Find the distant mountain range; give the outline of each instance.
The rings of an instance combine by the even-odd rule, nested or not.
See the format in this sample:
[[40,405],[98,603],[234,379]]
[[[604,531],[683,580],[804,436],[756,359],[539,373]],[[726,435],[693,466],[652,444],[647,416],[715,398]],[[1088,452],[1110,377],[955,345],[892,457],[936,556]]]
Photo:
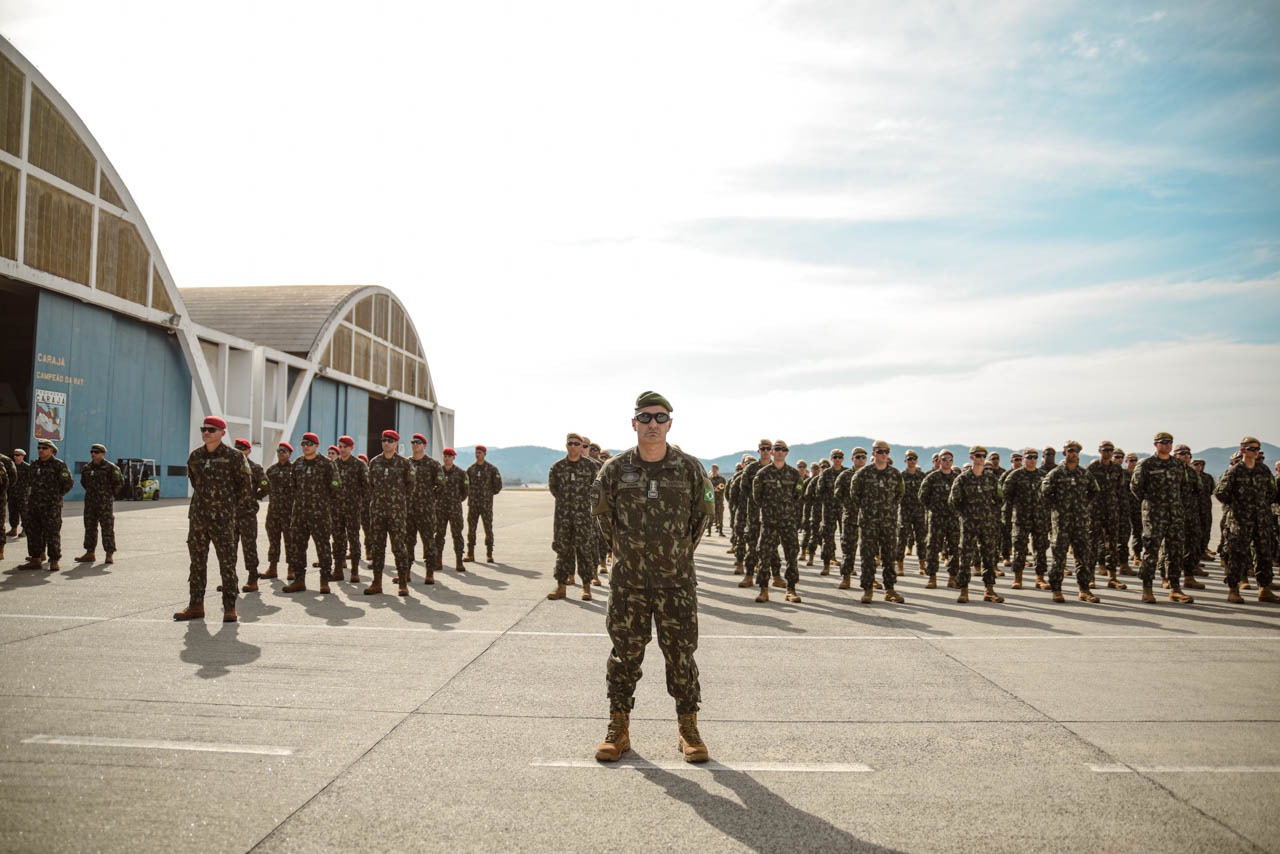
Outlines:
[[[486,458],[499,469],[506,483],[545,483],[550,466],[565,455],[563,450],[534,446],[517,446],[502,448],[490,446]],[[847,436],[812,443],[791,445],[789,461],[793,466],[801,459],[811,462],[827,457],[832,448],[840,448],[846,452],[846,465],[850,465],[849,451],[858,446],[870,450],[873,440],[867,437]],[[908,449],[917,450],[922,468],[929,469],[932,454],[944,448],[951,450],[956,458],[956,465],[961,467],[967,460],[968,444],[959,442],[943,445],[911,445],[890,442],[894,450],[891,455],[898,468],[904,468],[903,458]],[[1207,471],[1216,477],[1225,470],[1236,447],[1214,447],[1193,452],[1195,457],[1205,459]],[[754,447],[717,457],[701,459],[708,471],[713,463],[718,465],[727,478],[744,453],[755,453]],[[457,464],[465,468],[474,462],[474,446],[458,447]],[[1264,442],[1263,446],[1269,468],[1280,458],[1280,447]],[[1012,449],[998,446],[987,446],[989,452],[999,452],[1002,467],[1008,467]],[[1141,459],[1151,453],[1149,444],[1141,448],[1124,448],[1136,451]],[[1085,464],[1097,458],[1096,454],[1082,453],[1081,458]],[[1055,446],[1059,452],[1057,460],[1062,462],[1061,447]]]

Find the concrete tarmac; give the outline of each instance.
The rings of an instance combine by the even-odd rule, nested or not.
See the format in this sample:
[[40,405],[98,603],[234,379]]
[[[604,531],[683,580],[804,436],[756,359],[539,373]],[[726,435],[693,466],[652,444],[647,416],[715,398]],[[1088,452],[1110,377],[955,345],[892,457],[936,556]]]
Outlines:
[[339,583],[327,598],[314,591],[285,595],[280,579],[240,598],[238,624],[222,624],[212,565],[205,621],[172,622],[187,600],[186,509],[182,502],[119,505],[116,564],[74,564],[83,527],[68,504],[62,572],[20,571],[26,540],[10,540],[0,570],[0,850],[9,851],[866,851],[956,852],[991,851],[1280,851],[1280,606],[1228,604],[1217,563],[1192,606],[1140,605],[1137,583],[1124,592],[1097,588],[1102,605],[1077,602],[1070,578],[1066,605],[1033,588],[1010,591],[1011,573],[998,580],[1006,604],[956,604],[954,590],[925,590],[912,556],[899,583],[906,605],[864,604],[814,567],[801,567],[801,604],[753,602],[755,591],[738,589],[726,538],[711,536],[699,549],[701,729],[714,761],[702,767],[682,763],[659,650],[651,643],[632,721],[633,751],[619,765],[599,765],[592,758],[606,725],[604,612],[609,583],[593,589],[593,601],[550,601],[552,500],[547,493],[507,490],[496,498],[496,564],[472,563],[426,587],[416,562],[410,597],[360,595],[366,584]]

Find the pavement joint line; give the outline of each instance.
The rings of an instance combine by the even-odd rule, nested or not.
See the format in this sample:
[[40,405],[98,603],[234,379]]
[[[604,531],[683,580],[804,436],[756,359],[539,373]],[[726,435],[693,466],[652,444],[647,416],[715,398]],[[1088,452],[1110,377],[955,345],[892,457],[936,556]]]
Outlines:
[[1179,773],[1224,773],[1239,774],[1280,773],[1280,765],[1143,765],[1109,764],[1104,765],[1088,764],[1089,771],[1101,774],[1125,774],[1129,773],[1146,774]]
[[[910,642],[1033,641],[1280,641],[1280,626],[1275,634],[1208,635],[1166,634],[1064,635],[1056,633],[1012,635],[930,635],[926,634],[870,635],[821,635],[799,634],[768,635],[752,634],[700,634],[700,641],[716,640],[803,641],[906,641]],[[242,628],[256,627],[288,629],[312,629],[445,634],[465,634],[494,636],[608,638],[606,632],[582,632],[422,627],[414,626],[380,626],[332,625],[325,623],[292,623],[252,620],[240,622]],[[0,613],[0,619],[69,620],[85,623],[111,622],[149,624],[174,624],[171,618],[111,617],[76,615],[22,614]]]
[[875,769],[862,763],[794,763],[772,762],[721,762],[713,760],[703,763],[690,763],[682,761],[657,761],[638,759],[621,759],[615,762],[602,762],[594,760],[550,760],[538,759],[531,762],[531,767],[562,769],[619,770],[643,771],[648,770],[679,771],[727,771],[745,773],[768,772],[791,773],[820,773],[833,774],[872,773]]
[[206,742],[79,736],[59,736],[39,734],[22,740],[23,744],[36,744],[87,747],[102,747],[148,749],[282,756],[294,755],[293,749],[273,746]]

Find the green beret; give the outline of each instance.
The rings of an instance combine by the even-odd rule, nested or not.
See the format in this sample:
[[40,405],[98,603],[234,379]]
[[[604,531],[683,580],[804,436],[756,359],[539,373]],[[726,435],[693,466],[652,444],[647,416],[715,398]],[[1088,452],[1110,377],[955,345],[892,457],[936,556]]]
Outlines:
[[673,411],[671,404],[663,395],[653,391],[647,391],[642,393],[636,398],[635,409],[638,410],[651,406],[662,406],[669,412]]

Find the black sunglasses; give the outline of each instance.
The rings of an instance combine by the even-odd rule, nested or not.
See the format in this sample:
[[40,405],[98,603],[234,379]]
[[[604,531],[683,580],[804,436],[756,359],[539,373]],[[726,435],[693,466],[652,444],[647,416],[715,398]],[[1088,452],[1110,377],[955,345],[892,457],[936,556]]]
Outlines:
[[670,414],[665,412],[652,413],[644,412],[639,412],[634,415],[635,420],[643,424],[647,424],[654,420],[660,424],[667,423],[670,419]]
[[203,433],[212,433],[217,432],[219,428],[208,426],[202,426],[199,430]]

